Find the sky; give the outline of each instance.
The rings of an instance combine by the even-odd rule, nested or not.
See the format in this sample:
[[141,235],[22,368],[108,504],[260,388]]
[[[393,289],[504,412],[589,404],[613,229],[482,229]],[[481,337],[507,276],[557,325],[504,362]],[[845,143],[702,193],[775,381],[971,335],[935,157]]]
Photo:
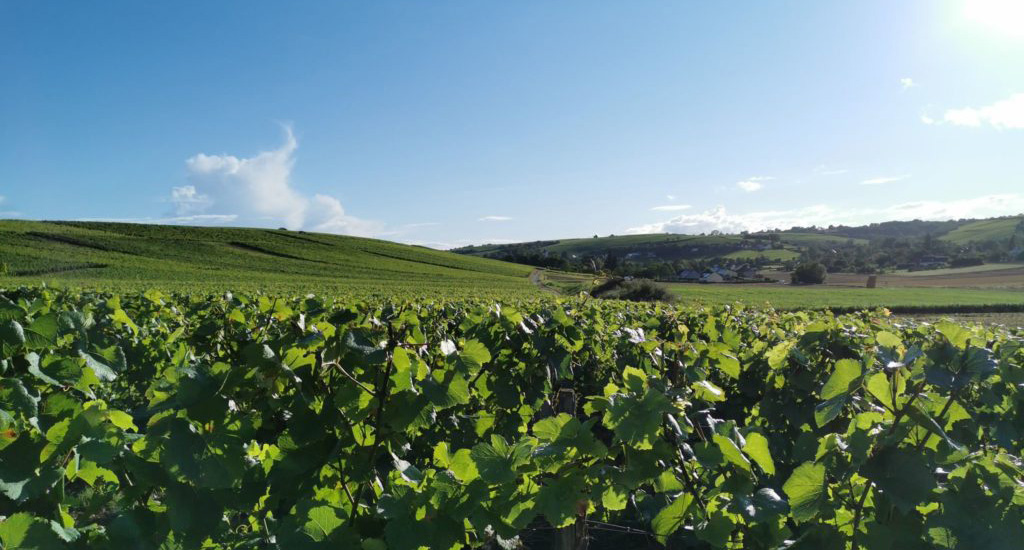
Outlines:
[[204,225],[280,227],[358,235],[435,247],[648,232],[692,233],[865,223],[898,219],[947,219],[1024,213],[1024,3],[1018,0],[704,1],[500,0],[339,2],[182,2],[0,0],[0,218],[113,220]]

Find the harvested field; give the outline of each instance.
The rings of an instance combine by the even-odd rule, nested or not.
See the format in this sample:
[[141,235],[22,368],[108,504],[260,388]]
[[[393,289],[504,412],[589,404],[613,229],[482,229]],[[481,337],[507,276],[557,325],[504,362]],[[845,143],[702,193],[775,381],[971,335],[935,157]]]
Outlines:
[[[886,274],[878,276],[877,286],[881,288],[888,287],[937,287],[960,288],[1011,289],[1024,289],[1024,265],[1016,264],[990,264],[973,268],[951,269]],[[854,288],[864,288],[869,275],[846,273],[829,274],[825,285],[830,286]],[[789,282],[789,272],[770,271],[763,274],[773,279]]]

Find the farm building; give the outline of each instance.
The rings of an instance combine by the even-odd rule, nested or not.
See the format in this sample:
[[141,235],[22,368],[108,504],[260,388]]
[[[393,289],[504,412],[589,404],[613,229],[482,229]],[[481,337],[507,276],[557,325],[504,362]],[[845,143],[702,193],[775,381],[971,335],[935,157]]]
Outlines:
[[714,272],[708,272],[701,277],[700,282],[705,283],[721,283],[726,280],[723,276],[718,273]]
[[678,279],[685,281],[699,281],[701,278],[701,273],[694,270],[687,269],[680,271],[677,275]]

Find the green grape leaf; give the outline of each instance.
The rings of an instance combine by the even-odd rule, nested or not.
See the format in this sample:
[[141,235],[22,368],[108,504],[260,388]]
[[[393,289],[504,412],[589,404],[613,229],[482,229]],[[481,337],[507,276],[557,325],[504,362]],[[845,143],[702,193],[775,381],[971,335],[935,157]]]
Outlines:
[[614,485],[610,485],[604,489],[601,495],[601,504],[606,510],[613,511],[617,511],[625,509],[628,503],[629,497],[629,493],[621,487]]
[[895,405],[893,401],[891,390],[891,385],[889,377],[883,372],[879,372],[872,375],[867,379],[866,388],[868,392],[882,403],[891,411],[895,411]]
[[668,537],[684,526],[687,515],[693,503],[693,497],[688,493],[683,493],[676,498],[667,506],[660,511],[652,520],[651,526],[656,539],[662,544],[666,544]]
[[58,327],[58,315],[52,312],[41,316],[32,321],[28,326],[24,328],[25,344],[28,349],[45,349],[56,344],[59,330]]
[[303,531],[315,541],[319,542],[323,541],[329,537],[333,531],[343,524],[343,520],[338,515],[336,509],[330,506],[317,506],[310,509],[307,514],[307,519],[303,526]]
[[832,373],[821,390],[821,399],[828,400],[843,394],[849,393],[853,388],[855,383],[862,373],[862,368],[860,362],[850,359],[843,359],[836,362],[834,369]]
[[886,331],[881,331],[875,334],[876,342],[880,345],[891,348],[897,348],[902,345],[901,339],[893,333]]
[[469,449],[460,449],[451,456],[450,469],[457,479],[464,483],[469,483],[480,477],[478,469]]
[[0,539],[5,550],[57,550],[67,547],[48,521],[25,512],[18,512],[0,521]]
[[879,490],[891,500],[894,505],[905,513],[926,500],[936,485],[935,477],[921,453],[899,448],[886,448],[868,460],[863,469],[863,475],[875,483]]
[[947,338],[949,342],[958,348],[963,349],[966,347],[968,341],[971,336],[971,332],[960,325],[948,320],[944,320],[935,324],[935,329],[941,334]]
[[805,462],[796,468],[783,486],[783,490],[788,497],[794,519],[800,522],[804,522],[812,519],[817,516],[826,497],[825,466],[810,462]]
[[743,454],[738,446],[732,439],[716,433],[713,436],[713,442],[717,445],[723,456],[727,461],[736,465],[748,472],[751,472],[750,462]]
[[770,452],[767,438],[758,432],[753,432],[745,435],[745,442],[743,446],[743,452],[759,465],[764,472],[770,475],[774,475],[775,471],[775,466]]
[[0,321],[0,343],[4,343],[13,347],[18,347],[24,345],[26,341],[26,337],[23,327],[19,322],[12,320]]

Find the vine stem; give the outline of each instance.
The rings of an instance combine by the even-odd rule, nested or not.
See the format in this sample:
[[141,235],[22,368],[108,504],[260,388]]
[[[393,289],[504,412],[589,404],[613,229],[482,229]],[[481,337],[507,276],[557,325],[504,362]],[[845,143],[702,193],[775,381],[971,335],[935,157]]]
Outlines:
[[[383,426],[383,415],[388,396],[390,378],[394,367],[393,352],[395,347],[394,327],[389,322],[388,327],[389,338],[388,345],[391,351],[387,362],[387,366],[383,373],[382,380],[378,387],[377,397],[378,405],[374,421],[374,442],[369,455],[368,462],[372,470],[381,442],[381,430]],[[359,513],[359,506],[369,482],[360,483],[354,496],[353,511],[349,518],[349,525],[352,525]]]
[[324,363],[324,367],[334,367],[346,377],[353,382],[364,391],[371,395],[376,396],[375,392],[358,380],[344,368],[341,364],[336,361],[332,361]]
[[[937,424],[941,422],[955,400],[955,391],[952,391],[943,408],[938,415],[936,422]],[[923,448],[925,443],[931,438],[932,434],[928,433],[925,437],[920,440],[916,446],[916,450],[919,451]]]
[[859,545],[857,537],[859,526],[861,520],[863,507],[865,503],[868,493],[873,490],[874,486],[869,481],[867,486],[864,490],[859,500],[856,505],[854,512],[853,527],[851,536],[852,540],[851,550],[859,550]]

